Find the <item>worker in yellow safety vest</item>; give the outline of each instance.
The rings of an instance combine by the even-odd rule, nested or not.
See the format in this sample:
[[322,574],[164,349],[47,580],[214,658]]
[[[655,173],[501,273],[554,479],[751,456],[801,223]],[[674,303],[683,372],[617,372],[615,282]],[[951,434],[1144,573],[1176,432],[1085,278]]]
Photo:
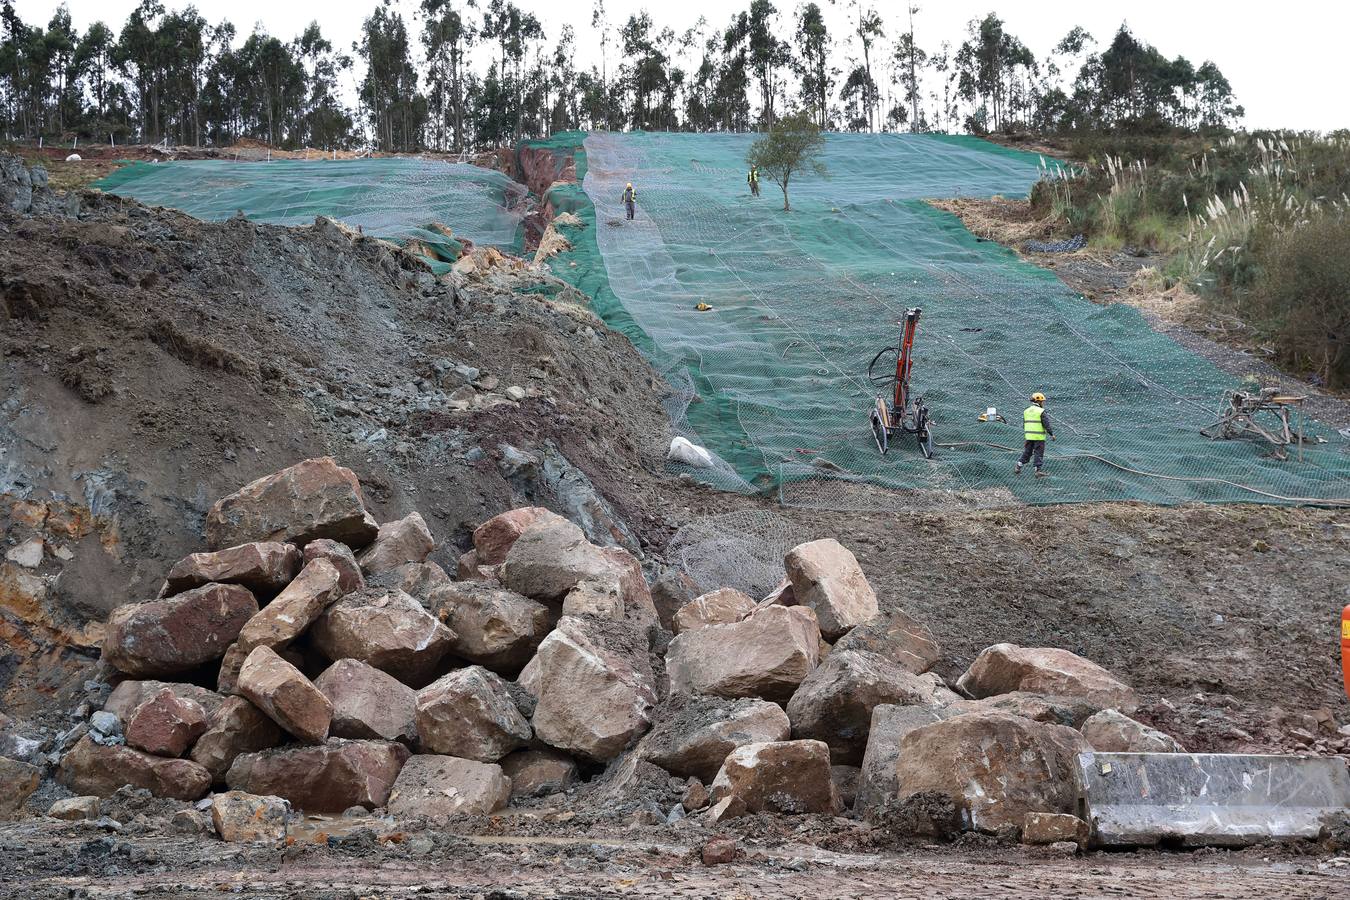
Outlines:
[[760,197],[760,178],[757,166],[751,166],[747,178],[748,183],[753,197]]
[[1024,410],[1023,418],[1024,424],[1024,448],[1021,456],[1015,467],[1014,474],[1019,474],[1027,462],[1033,460],[1036,477],[1044,477],[1043,464],[1046,438],[1055,439],[1049,418],[1044,409],[1045,395],[1039,391],[1031,396],[1032,404]]
[[635,190],[632,183],[627,183],[622,197],[626,210],[626,218],[630,220],[634,219],[636,198]]

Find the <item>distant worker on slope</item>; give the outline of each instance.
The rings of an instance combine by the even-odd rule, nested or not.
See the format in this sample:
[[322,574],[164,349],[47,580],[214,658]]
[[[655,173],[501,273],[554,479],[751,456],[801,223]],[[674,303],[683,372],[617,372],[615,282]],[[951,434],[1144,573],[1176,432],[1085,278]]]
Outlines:
[[1034,466],[1036,477],[1042,477],[1046,474],[1042,471],[1046,438],[1055,439],[1049,418],[1044,411],[1045,395],[1039,391],[1031,396],[1032,405],[1024,411],[1024,448],[1021,456],[1015,467],[1014,474],[1019,474],[1026,463],[1034,458]]
[[760,195],[760,178],[757,165],[752,165],[747,176],[747,183],[749,184],[752,196],[758,198]]
[[626,185],[622,198],[626,209],[626,218],[633,221],[635,213],[636,193],[631,182]]

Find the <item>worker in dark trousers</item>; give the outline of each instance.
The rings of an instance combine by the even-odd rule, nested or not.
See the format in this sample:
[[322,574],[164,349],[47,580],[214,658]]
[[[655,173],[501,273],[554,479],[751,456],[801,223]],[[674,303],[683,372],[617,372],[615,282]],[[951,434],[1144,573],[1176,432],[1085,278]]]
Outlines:
[[634,219],[636,198],[635,190],[632,183],[627,183],[622,197],[626,210],[626,217],[629,221]]
[[1046,438],[1055,439],[1049,418],[1044,409],[1045,395],[1039,391],[1031,396],[1032,405],[1024,411],[1024,448],[1021,456],[1015,467],[1014,474],[1019,474],[1027,462],[1033,460],[1036,477],[1044,477],[1043,464]]
[[760,178],[757,166],[752,166],[749,171],[747,178],[747,182],[750,188],[752,196],[758,198],[760,195]]

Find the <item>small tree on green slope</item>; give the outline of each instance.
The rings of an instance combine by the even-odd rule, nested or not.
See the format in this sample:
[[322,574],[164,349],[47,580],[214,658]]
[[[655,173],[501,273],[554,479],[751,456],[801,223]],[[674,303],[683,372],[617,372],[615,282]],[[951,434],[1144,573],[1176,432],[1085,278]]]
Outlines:
[[761,175],[766,176],[782,189],[784,200],[784,211],[790,211],[789,184],[793,175],[810,170],[823,177],[829,177],[825,167],[819,159],[825,140],[821,130],[804,111],[781,119],[772,126],[769,132],[756,139],[747,155],[747,163],[759,168]]

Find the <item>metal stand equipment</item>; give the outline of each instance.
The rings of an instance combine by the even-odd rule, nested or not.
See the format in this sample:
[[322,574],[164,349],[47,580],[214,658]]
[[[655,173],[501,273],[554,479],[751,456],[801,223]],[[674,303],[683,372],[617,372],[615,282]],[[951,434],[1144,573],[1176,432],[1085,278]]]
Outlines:
[[[1286,446],[1297,444],[1299,461],[1302,461],[1304,410],[1305,396],[1286,395],[1273,388],[1266,388],[1255,394],[1243,391],[1234,391],[1226,395],[1215,422],[1201,429],[1202,434],[1216,440],[1252,435],[1269,442],[1274,447],[1273,456],[1280,460],[1288,460]],[[1291,425],[1291,412],[1297,413],[1297,427]],[[1258,420],[1258,416],[1265,418],[1265,424]]]
[[[893,386],[889,408],[885,397],[877,396],[870,418],[872,433],[879,452],[886,455],[891,437],[903,433],[916,435],[920,449],[926,458],[932,458],[934,453],[932,425],[929,410],[922,397],[913,398],[910,391],[910,375],[913,363],[913,342],[921,310],[917,306],[906,311],[901,338],[897,346],[882,348],[868,365],[868,379],[877,387]],[[887,354],[894,354],[896,358],[894,373],[890,373],[887,367],[880,376],[874,371],[877,365]]]

